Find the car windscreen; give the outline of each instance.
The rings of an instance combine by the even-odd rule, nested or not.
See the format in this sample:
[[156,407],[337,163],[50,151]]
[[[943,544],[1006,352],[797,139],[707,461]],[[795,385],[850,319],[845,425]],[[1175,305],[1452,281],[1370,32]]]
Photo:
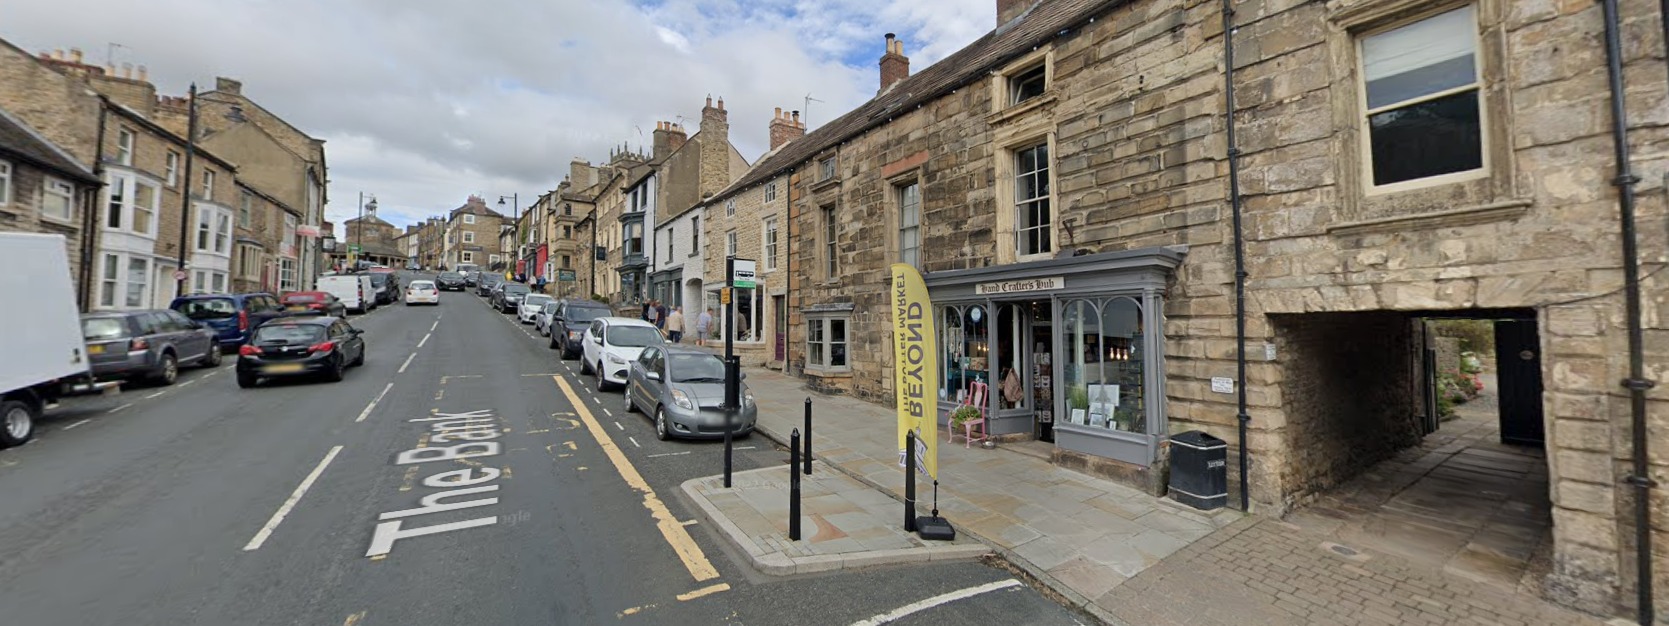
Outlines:
[[302,324],[291,325],[287,324],[268,324],[258,328],[253,339],[253,343],[273,344],[297,344],[318,342],[323,340],[325,336],[325,330],[323,326]]
[[429,289],[431,290],[435,288],[435,284],[430,281],[412,281],[408,286],[414,289]]
[[455,272],[443,272],[437,276],[437,279],[454,280],[459,280],[463,279],[463,275]]
[[116,317],[84,318],[82,322],[84,339],[88,341],[106,340],[124,337],[128,334],[127,325],[123,318]]
[[553,298],[549,296],[540,294],[530,294],[524,299],[523,304],[530,306],[541,306],[546,303],[553,302]]
[[663,343],[662,337],[656,328],[644,326],[611,326],[607,332],[606,341],[608,345],[620,347],[644,347]]
[[568,307],[564,312],[564,317],[565,321],[571,324],[580,324],[587,323],[599,317],[610,315],[611,313],[608,309],[601,307]]
[[530,290],[527,286],[518,284],[509,284],[504,286],[503,290],[506,295],[523,295],[529,293]]
[[282,301],[286,303],[307,303],[318,302],[323,300],[322,294],[316,293],[291,293],[283,296]]
[[370,274],[371,281],[374,287],[380,288],[386,285],[390,277],[390,274]]
[[229,298],[213,298],[211,299],[195,299],[182,301],[176,304],[175,309],[190,319],[195,320],[203,320],[224,319],[237,316],[238,308],[235,302]]
[[702,354],[671,354],[669,366],[673,382],[723,382],[725,378],[725,371],[724,364],[716,355]]

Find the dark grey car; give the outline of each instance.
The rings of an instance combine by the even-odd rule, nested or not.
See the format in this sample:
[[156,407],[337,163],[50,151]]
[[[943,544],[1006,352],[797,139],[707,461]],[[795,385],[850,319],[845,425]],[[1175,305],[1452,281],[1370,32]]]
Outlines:
[[[724,395],[724,362],[713,354],[693,349],[652,346],[644,348],[638,359],[631,363],[624,392],[624,405],[627,412],[643,411],[651,415],[658,439],[681,438],[722,438],[725,430]],[[743,405],[735,417],[732,432],[739,437],[752,433],[756,423],[757,409],[752,393],[743,381],[739,390]]]
[[496,288],[489,302],[502,313],[515,313],[522,299],[532,291],[526,284],[507,282]]
[[176,381],[180,365],[218,366],[221,360],[216,331],[188,318],[176,311],[165,310],[143,310],[88,314],[82,316],[82,325],[93,376],[99,380],[141,380],[169,386]]
[[564,300],[559,302],[558,309],[552,316],[549,333],[550,339],[549,348],[561,350],[560,358],[564,360],[576,358],[580,355],[582,336],[594,319],[614,315],[608,306],[594,301],[586,300]]

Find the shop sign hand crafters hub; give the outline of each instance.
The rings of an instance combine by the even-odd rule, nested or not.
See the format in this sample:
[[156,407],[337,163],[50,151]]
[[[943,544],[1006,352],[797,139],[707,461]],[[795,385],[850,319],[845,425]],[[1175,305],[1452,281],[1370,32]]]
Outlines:
[[1059,290],[1065,288],[1065,279],[1061,276],[1056,276],[977,284],[975,290],[975,295],[995,295],[1030,292]]

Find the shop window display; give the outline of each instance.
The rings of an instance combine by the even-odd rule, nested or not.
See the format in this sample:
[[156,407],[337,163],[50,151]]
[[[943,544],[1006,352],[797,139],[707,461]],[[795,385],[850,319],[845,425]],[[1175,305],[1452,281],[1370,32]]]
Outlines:
[[989,363],[989,314],[982,305],[942,307],[939,312],[942,342],[941,381],[939,393],[942,400],[961,402],[970,392],[971,384],[975,382],[987,382]]
[[1075,425],[1140,433],[1146,432],[1145,400],[1141,308],[1135,300],[1124,297],[1105,299],[1068,301],[1063,308],[1065,348],[1063,368],[1067,398],[1067,421]]

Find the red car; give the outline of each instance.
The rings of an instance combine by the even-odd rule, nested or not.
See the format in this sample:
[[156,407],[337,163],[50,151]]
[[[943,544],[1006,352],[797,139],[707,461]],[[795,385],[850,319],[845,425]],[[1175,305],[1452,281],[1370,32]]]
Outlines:
[[291,315],[312,315],[345,318],[347,314],[345,304],[333,294],[321,291],[288,292],[280,298],[280,302]]

